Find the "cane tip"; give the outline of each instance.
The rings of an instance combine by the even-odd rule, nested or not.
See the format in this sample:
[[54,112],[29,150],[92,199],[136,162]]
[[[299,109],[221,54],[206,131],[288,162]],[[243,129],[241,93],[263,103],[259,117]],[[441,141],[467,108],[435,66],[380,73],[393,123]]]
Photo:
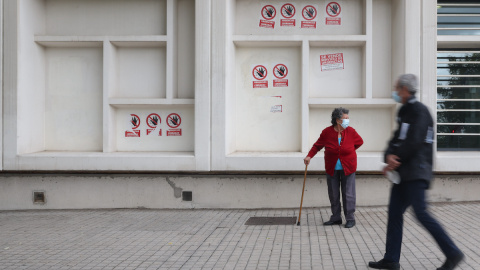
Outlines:
[[297,222],[297,226],[300,226],[300,222],[301,221]]

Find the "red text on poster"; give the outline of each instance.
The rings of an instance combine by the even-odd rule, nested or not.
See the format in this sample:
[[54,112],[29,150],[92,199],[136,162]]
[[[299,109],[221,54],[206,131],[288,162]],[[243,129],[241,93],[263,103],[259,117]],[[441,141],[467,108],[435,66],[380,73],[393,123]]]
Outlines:
[[325,18],[325,24],[328,25],[341,25],[341,18]]
[[344,64],[343,53],[335,53],[337,54],[332,54],[320,55],[320,59],[321,71],[344,69]]

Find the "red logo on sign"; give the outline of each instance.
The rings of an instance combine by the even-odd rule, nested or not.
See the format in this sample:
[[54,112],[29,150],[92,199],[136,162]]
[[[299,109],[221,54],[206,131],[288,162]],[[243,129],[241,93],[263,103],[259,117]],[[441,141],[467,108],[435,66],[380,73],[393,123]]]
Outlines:
[[276,8],[271,5],[267,5],[263,7],[262,10],[261,14],[264,19],[267,20],[271,20],[275,18],[276,14]]
[[292,18],[295,14],[296,10],[293,4],[288,3],[284,5],[283,5],[281,9],[281,13],[283,17],[289,19],[287,18]]
[[341,9],[340,5],[336,2],[331,2],[327,4],[326,9],[327,14],[331,17],[335,17],[339,15],[341,11]]
[[279,79],[282,79],[286,77],[288,73],[288,68],[283,64],[277,64],[274,68],[274,76]]
[[175,113],[171,113],[167,118],[167,125],[171,128],[177,128],[181,123],[181,119],[179,115]]
[[317,15],[317,11],[315,7],[310,5],[308,5],[304,7],[302,11],[302,15],[305,20],[311,20],[315,19]]
[[147,121],[147,125],[151,128],[156,128],[158,124],[162,123],[161,122],[161,119],[159,115],[155,113],[151,113],[153,114],[148,115],[146,121]]
[[132,125],[132,129],[136,129],[138,128],[140,124],[140,120],[139,116],[135,114],[131,114],[131,118],[132,117],[130,121],[131,125]]
[[253,77],[257,80],[262,80],[266,78],[267,74],[267,69],[262,65],[258,65],[253,68],[252,73]]

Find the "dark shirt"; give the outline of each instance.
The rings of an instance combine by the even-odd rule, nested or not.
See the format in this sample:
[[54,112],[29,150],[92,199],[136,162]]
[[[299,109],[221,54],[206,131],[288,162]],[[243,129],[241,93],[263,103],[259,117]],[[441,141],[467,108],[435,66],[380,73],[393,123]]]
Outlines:
[[389,143],[385,153],[385,161],[388,154],[398,155],[401,164],[397,169],[400,175],[401,181],[424,180],[430,183],[433,173],[433,119],[427,107],[412,96],[400,109],[397,117],[398,127]]

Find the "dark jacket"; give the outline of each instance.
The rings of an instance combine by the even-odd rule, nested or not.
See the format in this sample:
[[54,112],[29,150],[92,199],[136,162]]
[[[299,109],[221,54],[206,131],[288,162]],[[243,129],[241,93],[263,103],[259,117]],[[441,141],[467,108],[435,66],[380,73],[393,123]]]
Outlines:
[[349,175],[357,171],[357,159],[356,150],[363,144],[363,140],[353,127],[348,127],[342,131],[342,139],[339,145],[338,140],[338,135],[333,126],[329,126],[322,131],[319,138],[312,147],[307,156],[312,158],[323,148],[325,148],[325,154],[324,156],[326,173],[332,176],[334,175],[335,166],[339,158],[345,173],[345,175]]
[[401,181],[424,180],[430,183],[433,173],[433,119],[427,107],[412,96],[400,109],[397,116],[398,128],[394,133],[393,137],[388,144],[388,147],[385,152],[385,162],[387,154],[392,154],[397,155],[400,159],[401,164],[397,169],[400,175]]

